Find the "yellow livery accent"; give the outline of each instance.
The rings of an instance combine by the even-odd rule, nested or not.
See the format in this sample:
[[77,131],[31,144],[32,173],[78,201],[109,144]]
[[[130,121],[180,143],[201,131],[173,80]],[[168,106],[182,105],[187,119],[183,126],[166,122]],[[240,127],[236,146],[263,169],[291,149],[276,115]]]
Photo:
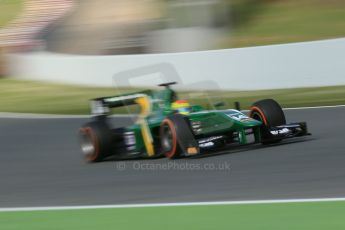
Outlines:
[[141,111],[139,115],[138,123],[139,123],[141,127],[141,131],[143,138],[143,139],[148,156],[154,156],[155,152],[154,153],[153,140],[150,130],[146,121],[146,117],[150,114],[151,110],[150,102],[148,97],[147,96],[143,96],[136,99],[136,103],[141,106]]

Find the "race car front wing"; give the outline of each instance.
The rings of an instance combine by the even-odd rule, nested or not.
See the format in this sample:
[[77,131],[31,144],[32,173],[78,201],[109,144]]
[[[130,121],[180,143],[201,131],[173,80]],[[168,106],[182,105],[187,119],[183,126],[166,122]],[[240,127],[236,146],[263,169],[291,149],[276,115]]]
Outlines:
[[292,123],[278,126],[272,127],[268,130],[269,132],[273,137],[274,138],[281,139],[294,137],[298,137],[303,136],[310,135],[312,134],[308,132],[307,123],[305,122],[299,122],[297,123]]

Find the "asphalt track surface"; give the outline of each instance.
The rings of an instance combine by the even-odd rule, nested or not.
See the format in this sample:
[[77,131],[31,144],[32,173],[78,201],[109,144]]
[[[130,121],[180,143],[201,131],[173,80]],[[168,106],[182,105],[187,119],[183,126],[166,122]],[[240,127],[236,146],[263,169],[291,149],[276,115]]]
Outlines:
[[[286,111],[287,121],[307,121],[313,136],[283,142],[278,145],[263,147],[259,145],[226,151],[216,154],[208,154],[198,158],[174,160],[161,159],[116,161],[112,160],[95,164],[87,164],[82,161],[76,133],[78,129],[87,119],[20,119],[4,118],[0,119],[0,207],[57,206],[147,203],[216,201],[304,198],[345,197],[345,124],[344,119],[345,107],[329,108],[294,110]],[[131,120],[119,117],[115,122],[119,125],[129,124]]]

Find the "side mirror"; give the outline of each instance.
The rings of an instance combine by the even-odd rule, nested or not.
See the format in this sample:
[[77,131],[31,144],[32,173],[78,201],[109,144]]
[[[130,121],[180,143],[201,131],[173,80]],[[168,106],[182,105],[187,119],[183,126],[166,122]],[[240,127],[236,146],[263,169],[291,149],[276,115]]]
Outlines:
[[202,106],[198,105],[192,105],[191,108],[192,112],[199,112],[204,110],[204,108]]
[[236,101],[234,104],[235,109],[239,111],[241,110],[240,102]]
[[218,103],[214,103],[213,105],[216,109],[220,109],[218,108],[225,106],[225,103],[223,102],[216,102]]

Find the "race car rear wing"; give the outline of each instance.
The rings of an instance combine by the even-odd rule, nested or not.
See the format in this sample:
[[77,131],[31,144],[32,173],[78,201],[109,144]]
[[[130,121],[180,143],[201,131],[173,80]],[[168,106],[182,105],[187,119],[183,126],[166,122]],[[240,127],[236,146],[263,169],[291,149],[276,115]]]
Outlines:
[[152,94],[153,93],[149,90],[145,91],[143,91],[135,93],[118,95],[114,96],[97,98],[91,100],[90,103],[91,113],[94,115],[106,115],[110,113],[110,109],[113,108],[126,106],[138,104],[138,98],[146,97]]
[[153,156],[155,152],[153,144],[153,140],[151,132],[146,120],[147,116],[151,113],[151,91],[144,91],[142,92],[134,93],[130,94],[126,94],[110,97],[98,98],[91,100],[91,108],[92,114],[98,117],[104,118],[105,115],[109,114],[110,108],[121,107],[121,106],[134,105],[136,104],[140,106],[140,112],[138,116],[137,124],[139,124],[141,128],[141,131],[144,143],[148,156]]

